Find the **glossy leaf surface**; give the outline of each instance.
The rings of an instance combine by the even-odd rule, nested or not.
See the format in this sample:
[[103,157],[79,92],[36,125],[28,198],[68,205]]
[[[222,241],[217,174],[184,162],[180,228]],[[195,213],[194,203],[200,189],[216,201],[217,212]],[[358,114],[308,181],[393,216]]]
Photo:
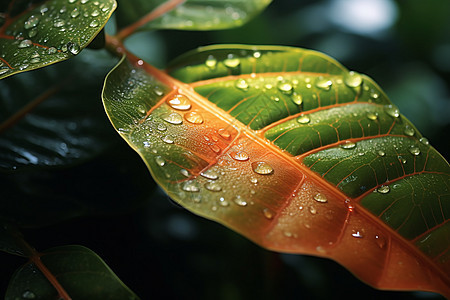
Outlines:
[[[39,254],[39,258],[33,259],[28,263],[23,266],[16,272],[11,280],[6,294],[5,299],[58,299],[58,293],[54,286],[55,285],[61,290],[65,291],[71,299],[139,299],[113,272],[98,255],[88,248],[81,246],[74,245],[56,247]],[[50,283],[49,278],[51,278],[54,285]]]
[[204,0],[171,1],[163,0],[155,0],[151,1],[143,0],[133,1],[121,0],[119,6],[117,16],[118,23],[120,27],[124,27],[134,21],[140,19],[145,19],[148,14],[158,7],[172,3],[178,4],[173,9],[159,17],[146,23],[141,29],[167,29],[190,30],[214,30],[231,28],[241,26],[263,10],[272,0]]
[[0,59],[0,79],[17,73],[35,69],[71,58],[76,55],[91,42],[107,22],[116,7],[116,2],[112,0],[89,1],[81,0],[47,0],[34,5],[32,1],[21,1],[11,0],[4,13],[5,17],[0,28],[0,51],[2,55]]
[[386,289],[415,289],[436,291],[449,295],[450,270],[449,249],[449,165],[417,130],[398,110],[370,78],[348,70],[327,56],[313,51],[287,47],[213,46],[189,53],[173,62],[167,75],[136,59],[124,60],[108,75],[103,92],[104,104],[112,123],[122,136],[143,158],[155,179],[173,199],[197,214],[219,222],[239,232],[262,246],[278,251],[309,254],[331,258],[341,263],[363,280],[376,287]]

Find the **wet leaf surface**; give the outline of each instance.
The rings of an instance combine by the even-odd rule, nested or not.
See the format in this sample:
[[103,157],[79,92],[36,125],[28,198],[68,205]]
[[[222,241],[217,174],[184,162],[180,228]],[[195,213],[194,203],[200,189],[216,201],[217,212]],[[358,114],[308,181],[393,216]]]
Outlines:
[[309,254],[331,258],[341,263],[363,280],[379,288],[392,289],[419,289],[449,293],[448,226],[449,165],[389,100],[380,88],[368,77],[349,71],[325,55],[311,51],[287,47],[213,46],[200,49],[175,60],[169,68],[169,76],[136,59],[125,59],[108,75],[103,94],[104,103],[111,121],[121,135],[143,158],[155,179],[173,199],[195,213],[224,224],[263,246],[278,251]]
[[6,11],[2,12],[5,17],[0,28],[0,79],[14,74],[39,68],[71,58],[81,52],[95,37],[102,29],[116,7],[116,2],[112,0],[91,1],[87,0],[49,0],[36,3],[32,1],[20,1],[12,0],[8,6],[2,7]]

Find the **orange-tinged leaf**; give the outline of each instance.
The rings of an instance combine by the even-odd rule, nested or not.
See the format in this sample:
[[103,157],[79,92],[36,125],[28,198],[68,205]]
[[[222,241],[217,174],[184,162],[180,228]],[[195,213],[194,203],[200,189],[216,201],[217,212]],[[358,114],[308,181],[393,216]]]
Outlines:
[[104,105],[112,123],[129,145],[140,154],[155,179],[173,199],[197,214],[224,224],[266,248],[284,252],[308,254],[334,259],[346,267],[365,282],[382,289],[435,291],[450,296],[449,223],[450,168],[445,160],[398,110],[370,78],[348,70],[324,54],[298,48],[230,45],[205,47],[175,60],[166,74],[133,57],[125,57],[107,77],[103,93]]

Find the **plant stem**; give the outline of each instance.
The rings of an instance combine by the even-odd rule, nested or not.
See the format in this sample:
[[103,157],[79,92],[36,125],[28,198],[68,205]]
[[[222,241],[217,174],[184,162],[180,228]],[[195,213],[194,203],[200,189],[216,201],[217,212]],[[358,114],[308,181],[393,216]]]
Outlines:
[[115,36],[120,40],[123,40],[136,31],[136,29],[157,18],[172,10],[179,5],[185,2],[185,0],[170,0],[163,3],[159,6],[143,17],[134,23],[123,29]]

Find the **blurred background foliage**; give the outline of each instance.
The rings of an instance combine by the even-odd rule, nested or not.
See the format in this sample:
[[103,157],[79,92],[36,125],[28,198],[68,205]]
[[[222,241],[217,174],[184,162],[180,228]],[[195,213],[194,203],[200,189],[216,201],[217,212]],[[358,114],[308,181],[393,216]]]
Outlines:
[[[143,299],[158,298],[171,299],[338,299],[342,297],[372,299],[443,299],[438,295],[429,293],[378,291],[362,283],[335,262],[313,257],[274,253],[264,250],[222,226],[196,216],[177,206],[156,186],[141,159],[118,137],[112,137],[102,152],[69,167],[48,168],[44,171],[22,170],[8,175],[9,179],[1,184],[2,197],[15,197],[20,194],[32,201],[45,201],[45,190],[81,204],[86,209],[63,218],[45,217],[47,221],[23,230],[28,242],[39,250],[66,244],[79,244],[88,247],[97,253],[135,293]],[[161,69],[174,57],[199,46],[221,43],[267,44],[296,46],[321,51],[335,58],[348,68],[371,76],[387,93],[390,98],[430,141],[444,157],[449,158],[450,98],[450,1],[446,0],[275,0],[265,12],[244,26],[233,30],[204,32],[174,31],[141,32],[130,38],[126,44],[132,52]],[[16,268],[24,261],[20,258],[0,253],[0,294],[4,295],[8,281]],[[102,81],[91,92],[97,93],[99,104]],[[108,123],[103,112],[99,110],[98,117]],[[89,56],[95,50],[85,50],[81,55]],[[113,32],[113,23],[106,30]]]

